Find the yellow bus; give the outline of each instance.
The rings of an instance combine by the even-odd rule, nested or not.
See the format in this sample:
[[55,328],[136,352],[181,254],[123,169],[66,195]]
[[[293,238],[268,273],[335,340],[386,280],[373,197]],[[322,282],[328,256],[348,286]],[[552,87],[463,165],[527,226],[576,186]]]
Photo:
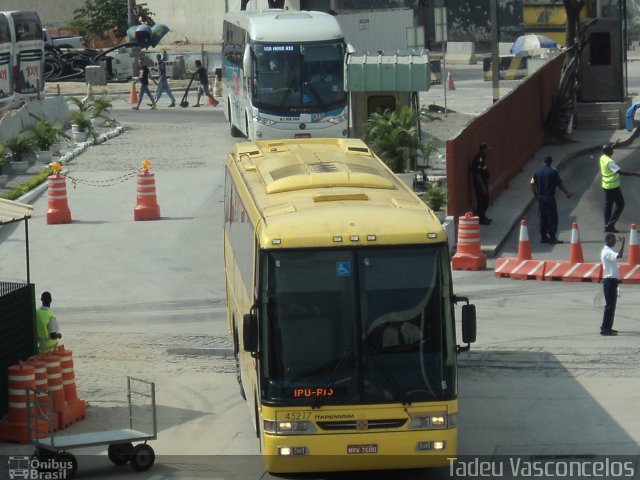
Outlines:
[[[447,237],[435,214],[358,139],[299,139],[237,143],[226,159],[224,253],[229,332],[232,337],[241,392],[249,404],[267,471],[278,473],[417,468],[447,466],[456,452],[457,424],[457,352],[468,350],[476,332],[475,308],[466,298],[453,295]],[[457,346],[453,304],[463,300],[462,313],[462,346]]]

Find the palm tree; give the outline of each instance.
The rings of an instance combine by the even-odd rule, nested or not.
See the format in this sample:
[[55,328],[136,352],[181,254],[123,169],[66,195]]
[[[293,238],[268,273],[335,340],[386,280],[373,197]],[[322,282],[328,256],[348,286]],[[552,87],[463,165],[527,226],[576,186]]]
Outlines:
[[427,115],[408,106],[403,106],[399,112],[387,109],[383,114],[375,113],[368,118],[368,127],[365,140],[376,154],[396,173],[405,170],[414,170],[417,162],[417,156],[421,155],[425,159],[427,155],[427,149],[418,135],[419,122],[427,118]]

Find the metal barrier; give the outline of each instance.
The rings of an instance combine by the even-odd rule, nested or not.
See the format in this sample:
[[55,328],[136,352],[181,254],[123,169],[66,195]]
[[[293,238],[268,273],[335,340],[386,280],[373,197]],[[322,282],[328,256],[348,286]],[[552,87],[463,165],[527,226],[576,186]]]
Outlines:
[[0,282],[0,350],[2,354],[0,358],[0,417],[8,411],[8,381],[7,370],[9,366],[33,356],[37,350],[35,330],[35,285],[7,282]]

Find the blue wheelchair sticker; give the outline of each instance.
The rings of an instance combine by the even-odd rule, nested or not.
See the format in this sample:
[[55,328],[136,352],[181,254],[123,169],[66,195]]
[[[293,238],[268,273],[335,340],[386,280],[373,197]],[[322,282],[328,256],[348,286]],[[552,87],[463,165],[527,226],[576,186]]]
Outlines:
[[351,276],[351,262],[337,262],[336,267],[336,273],[338,277],[347,277]]

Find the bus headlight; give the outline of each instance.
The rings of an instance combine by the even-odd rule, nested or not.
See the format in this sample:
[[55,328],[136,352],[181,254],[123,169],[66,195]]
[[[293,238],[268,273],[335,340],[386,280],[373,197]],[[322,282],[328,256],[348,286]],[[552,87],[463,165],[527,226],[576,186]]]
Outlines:
[[305,455],[307,454],[306,447],[302,446],[297,446],[295,447],[278,447],[277,452],[278,450],[278,455],[287,456],[296,456]]
[[421,452],[435,450],[444,450],[447,444],[443,441],[432,441],[434,442],[426,441],[419,441],[416,445],[416,451]]
[[449,416],[445,415],[430,415],[424,414],[422,415],[416,415],[412,417],[409,425],[409,429],[433,429],[448,428],[451,424]]
[[286,435],[311,433],[315,432],[315,428],[312,422],[306,421],[283,421],[263,420],[263,429],[265,433]]

